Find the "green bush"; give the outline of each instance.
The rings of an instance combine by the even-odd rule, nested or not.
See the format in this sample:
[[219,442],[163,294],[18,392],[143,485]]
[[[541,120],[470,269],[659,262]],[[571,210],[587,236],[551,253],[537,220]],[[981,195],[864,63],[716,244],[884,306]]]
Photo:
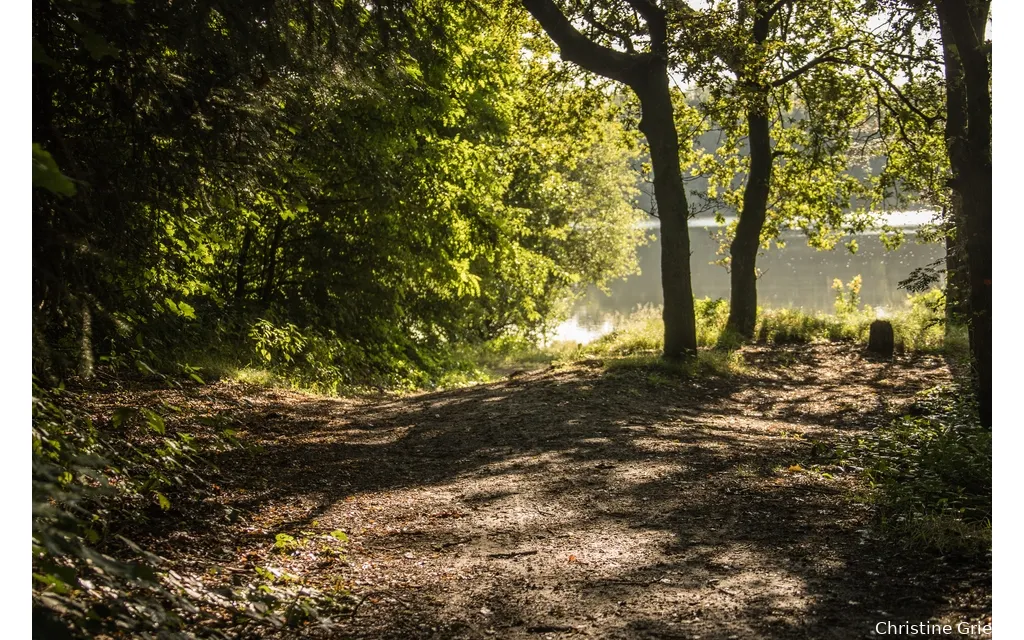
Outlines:
[[[74,408],[74,397],[60,389],[47,390],[35,385],[33,401],[33,448],[32,471],[33,507],[32,547],[33,561],[33,619],[42,634],[51,637],[88,637],[117,629],[131,633],[144,633],[148,631],[180,632],[185,622],[177,612],[193,608],[189,601],[157,577],[159,558],[110,533],[112,523],[129,512],[125,505],[153,498],[163,509],[170,505],[167,497],[158,490],[170,467],[180,467],[183,455],[177,455],[165,444],[169,458],[162,461],[143,449],[136,456],[112,450],[88,416]],[[139,414],[149,429],[161,434],[164,424],[158,414]]]
[[861,438],[839,447],[836,452],[840,461],[860,467],[872,490],[872,499],[878,504],[880,520],[885,530],[908,543],[943,553],[980,554],[991,549],[992,433],[980,426],[975,405],[968,390],[958,386],[935,388],[921,395],[907,414]]
[[164,559],[117,533],[172,508],[205,495],[213,468],[202,460],[201,453],[238,445],[231,431],[215,425],[216,437],[203,439],[183,431],[169,429],[161,415],[147,408],[125,407],[115,411],[107,427],[99,428],[80,407],[80,398],[61,387],[49,389],[33,385],[32,521],[33,623],[35,636],[53,638],[132,637],[187,638],[236,638],[243,631],[266,626],[277,628],[311,622],[330,624],[330,618],[345,611],[352,603],[301,585],[271,586],[257,580],[236,588],[213,591],[196,577],[173,572]]
[[[364,344],[357,340],[343,339],[332,332],[302,329],[293,324],[262,317],[243,324],[245,340],[230,347],[229,340],[211,341],[225,346],[220,351],[189,355],[189,362],[174,365],[181,372],[198,372],[263,384],[283,384],[328,394],[366,389],[410,389],[460,385],[489,379],[494,374],[564,360],[570,361],[589,356],[618,357],[656,355],[663,349],[663,324],[660,307],[648,305],[613,320],[613,331],[586,345],[558,344],[540,347],[525,334],[509,332],[487,341],[454,345],[442,342],[429,346],[398,337]],[[876,313],[871,307],[859,307],[859,281],[855,278],[845,286],[836,280],[836,301],[834,314],[809,313],[796,309],[759,309],[754,340],[769,344],[801,344],[819,340],[865,342]],[[941,290],[908,296],[904,307],[887,316],[893,325],[898,349],[967,354],[966,328],[946,325]],[[694,300],[697,340],[702,349],[735,349],[743,340],[726,332],[729,305],[727,300],[705,298]],[[721,356],[714,369],[736,371],[735,361]]]

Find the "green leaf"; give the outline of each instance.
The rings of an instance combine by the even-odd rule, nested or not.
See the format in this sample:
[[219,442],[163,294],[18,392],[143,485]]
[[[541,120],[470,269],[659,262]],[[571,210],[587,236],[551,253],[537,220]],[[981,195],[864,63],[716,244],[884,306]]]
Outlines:
[[161,435],[164,435],[166,431],[166,426],[164,420],[160,415],[153,411],[145,408],[143,411],[145,415],[147,426],[152,430]]
[[275,542],[274,547],[279,550],[284,551],[294,548],[297,544],[296,539],[291,535],[284,533],[278,533],[275,537]]
[[32,176],[33,187],[41,187],[59,195],[68,196],[74,195],[76,191],[74,183],[60,171],[52,156],[37,143],[33,143],[32,148],[33,153]]
[[348,536],[344,531],[340,530],[331,531],[329,535],[340,542],[345,543],[348,541]]
[[171,506],[171,502],[169,500],[165,495],[160,492],[153,492],[158,499],[160,508],[165,511],[169,510]]
[[114,426],[118,428],[125,424],[132,418],[139,413],[136,409],[128,407],[122,407],[115,410],[111,416],[111,420]]

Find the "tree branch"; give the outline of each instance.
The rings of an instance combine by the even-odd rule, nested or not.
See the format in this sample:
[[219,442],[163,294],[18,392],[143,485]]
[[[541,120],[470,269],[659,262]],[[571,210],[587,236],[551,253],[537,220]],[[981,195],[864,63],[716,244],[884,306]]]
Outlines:
[[887,76],[871,65],[863,64],[854,64],[847,62],[853,66],[858,66],[879,78],[883,83],[887,85],[902,103],[912,112],[920,118],[929,126],[942,119],[940,112],[933,116],[928,116],[902,93],[899,89]]
[[562,58],[596,74],[621,82],[628,85],[635,80],[633,70],[645,61],[646,55],[625,53],[594,43],[578,31],[569,21],[552,0],[522,0],[522,4],[527,10],[541,25],[545,31],[558,46]]
[[641,15],[647,24],[648,30],[651,40],[651,52],[661,57],[666,57],[667,25],[665,11],[651,0],[626,0],[627,3]]
[[[842,64],[844,61],[829,54],[816,57],[800,67],[791,71],[768,85],[772,88],[778,88],[799,77],[808,71],[821,64],[830,63]],[[833,49],[829,51],[834,51],[839,49]]]
[[757,5],[755,9],[755,16],[753,28],[753,34],[755,42],[759,44],[763,43],[767,38],[770,32],[770,24],[772,19],[781,8],[794,0],[780,0],[771,6],[761,11],[761,5]]
[[605,24],[598,20],[593,10],[594,3],[590,2],[582,11],[583,16],[587,23],[605,35],[616,39],[621,43],[628,53],[634,54],[635,50],[633,46],[631,35],[626,32],[613,28]]
[[761,13],[760,17],[769,22],[775,14],[786,5],[791,3],[795,0],[778,0],[776,3]]

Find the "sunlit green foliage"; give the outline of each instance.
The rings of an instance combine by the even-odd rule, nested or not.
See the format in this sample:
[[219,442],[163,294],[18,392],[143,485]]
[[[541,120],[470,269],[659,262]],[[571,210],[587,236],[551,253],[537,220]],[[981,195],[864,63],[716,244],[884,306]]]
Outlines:
[[[786,3],[774,14],[762,43],[753,28],[753,10],[732,9],[732,3],[717,3],[697,29],[681,38],[680,49],[690,80],[701,87],[694,100],[709,132],[717,134],[717,147],[698,152],[690,164],[692,174],[707,177],[706,205],[720,218],[742,211],[749,165],[747,112],[763,103],[770,117],[772,168],[767,218],[760,234],[765,248],[787,227],[805,230],[810,246],[831,250],[846,233],[861,231],[873,221],[872,213],[883,201],[873,185],[884,161],[872,139],[878,137],[878,124],[872,104],[872,75],[863,65],[870,66],[878,43],[868,27],[868,17],[854,1],[828,3],[804,2]],[[735,220],[726,229],[722,243],[727,243],[735,232]],[[887,175],[899,175],[892,167]]]
[[[452,345],[535,331],[554,320],[575,290],[633,271],[639,240],[630,148],[607,88],[578,81],[551,59],[546,43],[528,37],[522,12],[497,5],[491,14],[426,0],[396,14],[397,7],[319,6],[308,16],[303,5],[281,1],[262,8],[258,28],[243,16],[208,6],[109,6],[101,12],[69,0],[37,9],[36,42],[46,49],[46,62],[35,65],[43,111],[34,157],[38,235],[34,295],[38,371],[73,371],[95,351],[106,362],[177,368],[218,360],[273,369],[294,380],[328,390],[344,384],[419,384],[444,372]],[[72,24],[83,23],[106,55],[83,58]]]
[[[545,43],[529,39],[524,14],[513,6],[482,7],[429,0],[369,4],[280,0],[231,8],[216,4],[61,0],[33,5],[33,315],[34,369],[42,381],[34,404],[34,607],[48,637],[159,633],[166,637],[244,633],[250,625],[325,624],[345,609],[345,594],[322,594],[270,572],[227,592],[213,593],[194,580],[163,571],[161,560],[114,533],[201,498],[210,473],[203,456],[239,442],[225,424],[205,436],[169,427],[164,412],[137,406],[117,410],[106,424],[94,425],[72,396],[45,390],[63,377],[93,375],[97,366],[124,376],[134,371],[164,384],[231,372],[333,392],[348,388],[425,386],[477,373],[467,354],[490,340],[522,341],[555,320],[575,291],[636,269],[637,220],[632,147],[607,87],[578,80],[553,60]],[[281,532],[281,551],[303,543],[302,533]]]

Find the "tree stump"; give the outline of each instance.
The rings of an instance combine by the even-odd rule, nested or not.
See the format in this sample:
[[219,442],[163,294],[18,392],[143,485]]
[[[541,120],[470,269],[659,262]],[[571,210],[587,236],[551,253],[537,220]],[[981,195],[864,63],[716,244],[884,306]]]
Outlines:
[[889,321],[881,320],[876,320],[870,326],[868,345],[868,351],[874,353],[888,357],[892,357],[894,350],[894,331],[892,325]]

